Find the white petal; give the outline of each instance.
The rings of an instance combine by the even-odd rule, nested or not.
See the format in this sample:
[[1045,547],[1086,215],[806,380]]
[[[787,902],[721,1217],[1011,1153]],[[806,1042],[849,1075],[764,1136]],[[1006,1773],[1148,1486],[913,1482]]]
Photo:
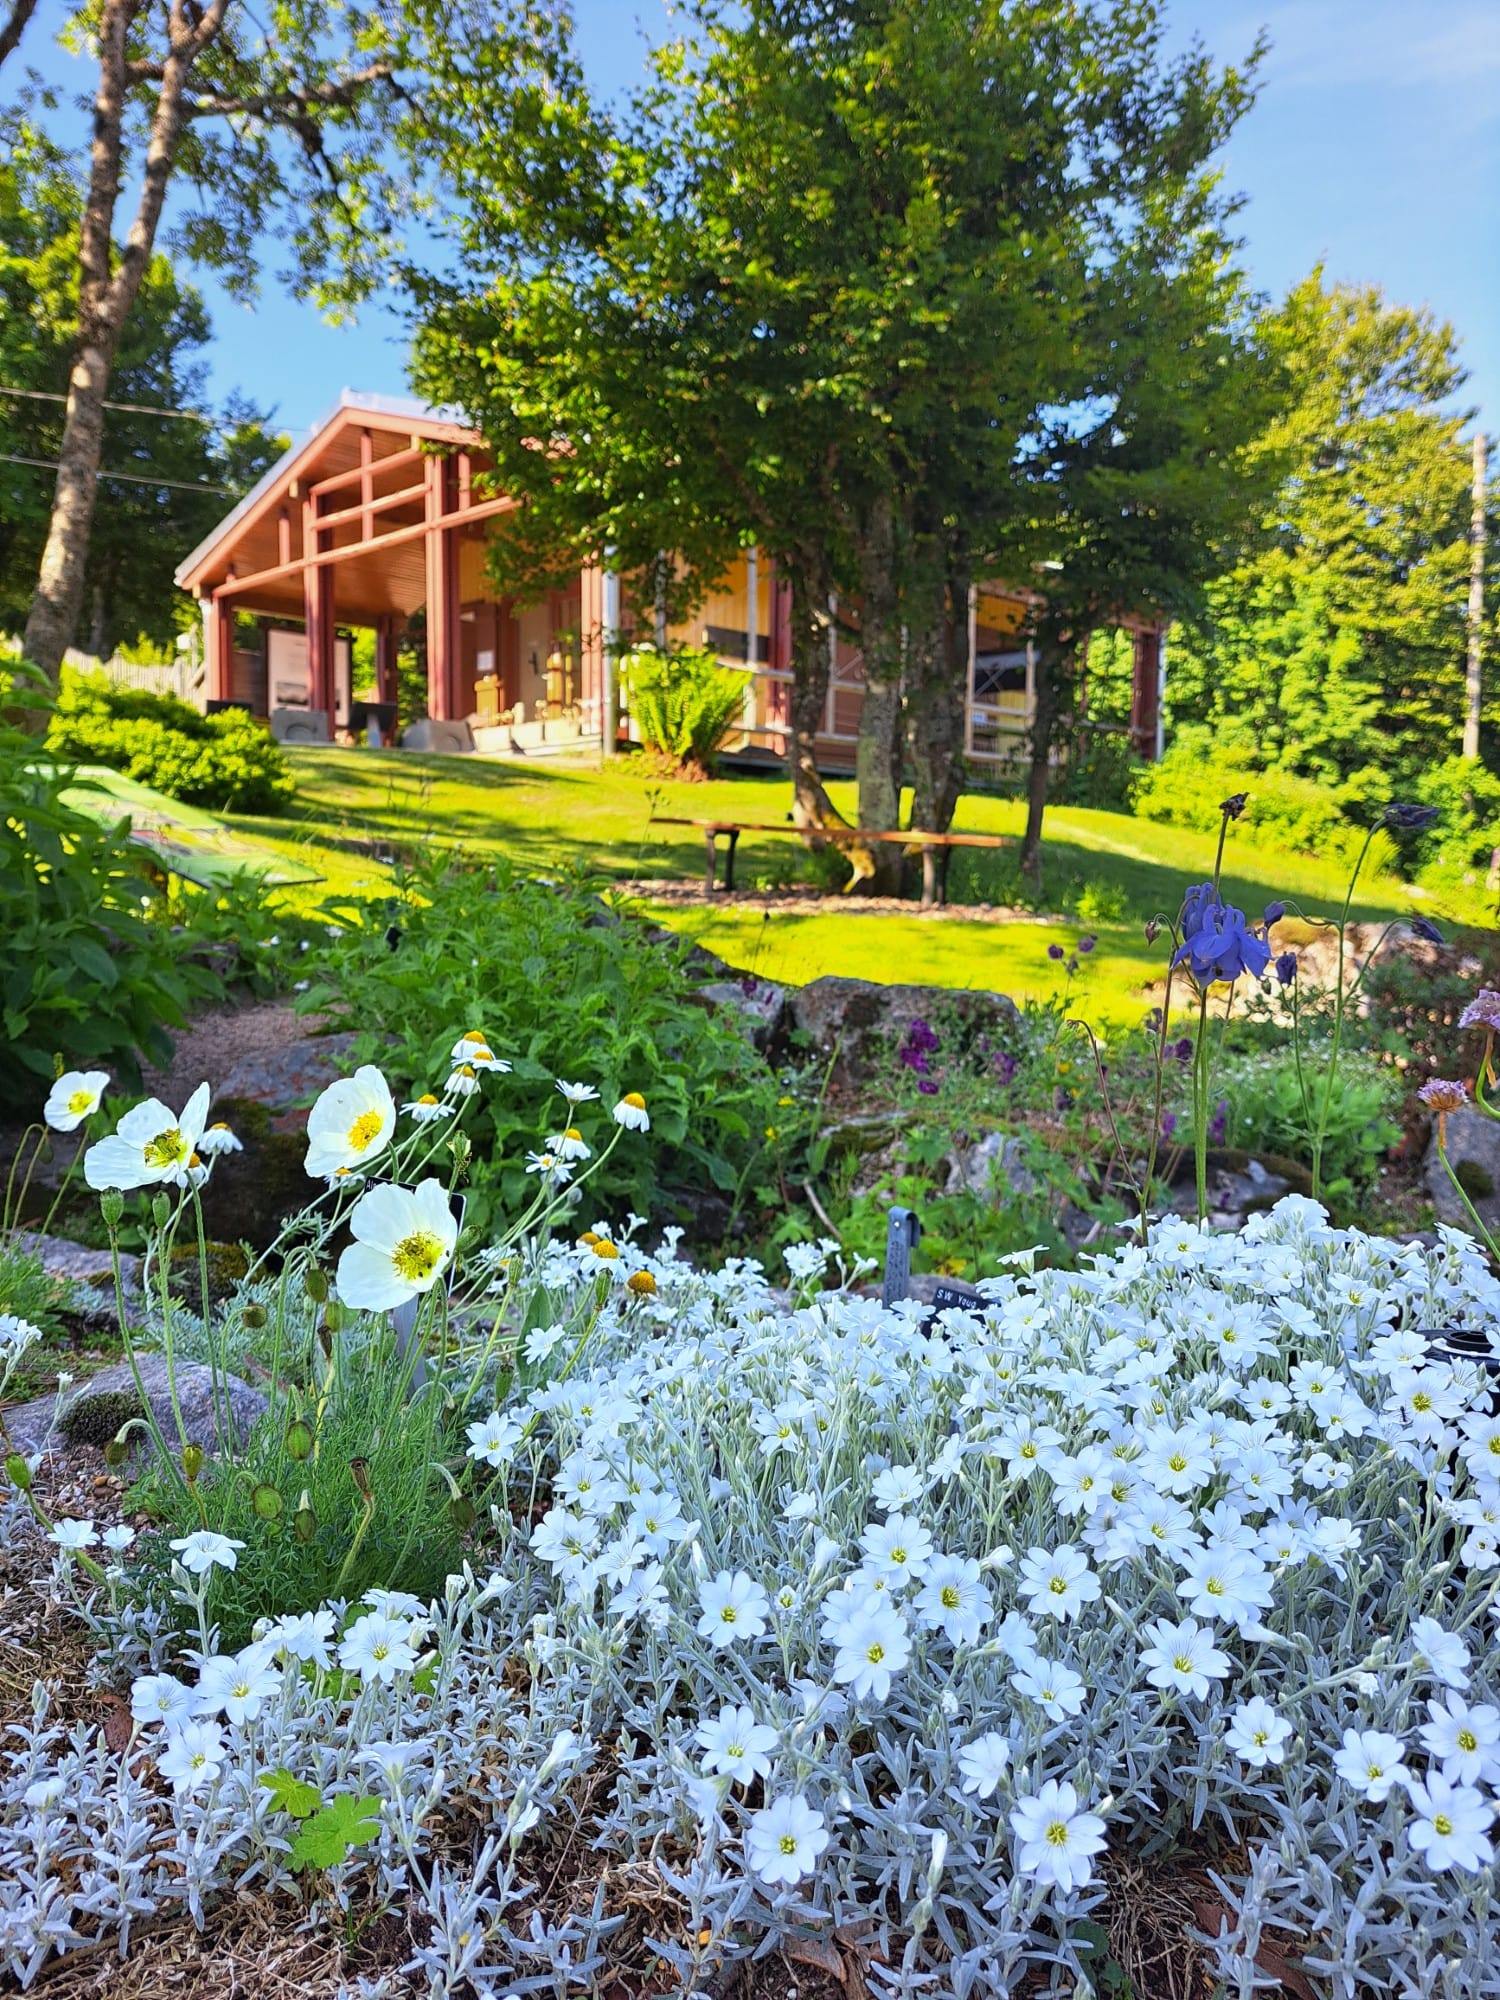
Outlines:
[[211,1088],[208,1082],[203,1081],[189,1099],[177,1124],[190,1149],[195,1146],[205,1127],[211,1098]]
[[356,1242],[343,1251],[337,1268],[336,1283],[340,1300],[349,1308],[373,1311],[390,1311],[417,1295],[418,1288],[404,1280],[396,1271],[389,1255],[369,1244]]
[[382,1183],[368,1190],[356,1204],[350,1216],[350,1228],[357,1241],[384,1246],[387,1250],[422,1226],[421,1215],[412,1193],[393,1183]]
[[111,1189],[130,1190],[154,1183],[160,1177],[144,1160],[143,1142],[133,1142],[117,1134],[92,1145],[84,1156],[84,1176],[89,1187],[96,1190]]

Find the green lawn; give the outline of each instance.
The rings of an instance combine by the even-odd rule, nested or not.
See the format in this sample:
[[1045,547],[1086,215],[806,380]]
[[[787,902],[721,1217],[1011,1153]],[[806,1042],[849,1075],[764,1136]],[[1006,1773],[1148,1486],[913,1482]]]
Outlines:
[[[226,814],[227,823],[319,868],[332,895],[359,894],[386,878],[362,847],[391,840],[409,848],[436,842],[499,855],[542,871],[572,864],[612,879],[702,880],[703,836],[694,828],[651,825],[652,814],[777,823],[789,822],[790,787],[782,776],[737,775],[695,785],[650,779],[628,758],[606,771],[580,761],[501,763],[381,752],[302,749],[288,752],[299,783],[294,808],[279,820]],[[1105,1021],[1139,1013],[1142,988],[1161,972],[1165,948],[1145,946],[1141,926],[1153,912],[1176,912],[1184,885],[1211,872],[1213,839],[1110,812],[1058,807],[1048,813],[1043,901],[1049,916],[1002,923],[871,913],[761,913],[699,905],[660,906],[664,920],[740,965],[796,982],[829,973],[985,988],[1042,999],[1062,988],[1063,969],[1046,954],[1054,942],[1070,950],[1083,932],[1099,939],[1073,988],[1082,1012]],[[1313,859],[1236,844],[1232,829],[1224,880],[1226,896],[1255,913],[1273,898],[1294,902],[1316,916],[1336,910],[1344,889],[1343,873]],[[1016,896],[1017,878],[1014,851],[959,851],[951,885],[958,900],[1006,904]],[[741,840],[736,878],[745,885],[786,878],[803,864],[801,845],[788,838],[747,833]],[[1025,815],[1017,800],[971,795],[960,802],[955,829],[1019,836]],[[1386,917],[1409,908],[1409,897],[1394,881],[1376,881],[1356,906],[1362,916]],[[854,816],[854,785],[835,781],[829,788],[841,811]]]

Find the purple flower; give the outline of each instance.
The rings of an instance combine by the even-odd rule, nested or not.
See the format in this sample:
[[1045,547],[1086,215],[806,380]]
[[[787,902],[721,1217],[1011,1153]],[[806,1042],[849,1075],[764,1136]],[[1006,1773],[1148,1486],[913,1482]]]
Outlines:
[[1209,1143],[1216,1146],[1223,1145],[1226,1136],[1229,1105],[1227,1099],[1220,1099],[1209,1127]]
[[1442,1116],[1463,1109],[1468,1102],[1468,1088],[1465,1082],[1434,1078],[1421,1086],[1417,1093],[1419,1100],[1428,1108],[1437,1112]]
[[1286,906],[1284,902],[1274,901],[1265,907],[1263,914],[1263,925],[1266,930],[1282,920],[1286,913]]
[[1437,945],[1443,945],[1446,941],[1439,927],[1430,919],[1418,916],[1412,920],[1411,927],[1413,935],[1427,942]]
[[919,1093],[930,1096],[938,1094],[939,1088],[938,1082],[924,1077],[918,1084]]
[[1186,1062],[1192,1059],[1194,1051],[1194,1045],[1191,1037],[1183,1036],[1171,1047],[1170,1052],[1179,1062]]
[[1460,1016],[1459,1028],[1482,1027],[1491,1032],[1500,1030],[1500,992],[1487,988],[1481,988],[1474,998],[1464,1009]]
[[1432,806],[1392,802],[1384,809],[1384,819],[1387,826],[1398,830],[1411,831],[1424,830],[1434,824],[1440,817],[1439,808]]
[[1178,1121],[1176,1113],[1169,1111],[1162,1115],[1160,1127],[1160,1136],[1163,1143],[1170,1143],[1177,1126]]
[[1090,953],[1096,948],[1097,940],[1094,935],[1084,935],[1079,938],[1076,948],[1079,955],[1086,955]]
[[929,1058],[940,1046],[939,1038],[924,1019],[916,1016],[909,1024],[905,1038],[898,1052],[898,1062],[920,1076],[929,1075],[931,1066]]
[[994,1057],[993,1068],[996,1079],[1002,1086],[1009,1085],[1014,1079],[1019,1067],[1018,1059],[1008,1052],[1002,1051]]
[[1057,943],[1052,943],[1047,948],[1047,954],[1050,960],[1060,961],[1066,956],[1063,946]]
[[1275,962],[1275,972],[1278,982],[1284,987],[1290,985],[1297,975],[1298,967],[1296,952],[1288,950],[1280,955]]
[[1250,926],[1243,912],[1220,901],[1212,882],[1191,888],[1184,899],[1182,929],[1183,941],[1174,956],[1173,965],[1186,961],[1192,978],[1202,988],[1220,981],[1233,981],[1244,975],[1259,978],[1270,962],[1270,949],[1263,938]]

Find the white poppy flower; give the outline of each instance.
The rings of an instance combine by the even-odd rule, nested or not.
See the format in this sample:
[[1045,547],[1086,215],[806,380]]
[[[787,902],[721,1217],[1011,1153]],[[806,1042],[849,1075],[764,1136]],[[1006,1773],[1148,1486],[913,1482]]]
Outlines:
[[388,1311],[431,1289],[452,1258],[457,1239],[457,1225],[450,1210],[448,1194],[439,1181],[429,1176],[414,1191],[385,1183],[363,1194],[349,1216],[355,1241],[340,1256],[336,1280],[341,1303],[359,1310]]
[[338,1079],[321,1094],[309,1112],[307,1128],[308,1148],[305,1161],[306,1172],[313,1178],[330,1178],[355,1169],[364,1169],[388,1147],[395,1130],[396,1110],[388,1084],[378,1068],[364,1064],[352,1077]]
[[54,1083],[43,1110],[44,1120],[50,1128],[60,1133],[72,1133],[97,1109],[111,1080],[108,1073],[68,1071]]
[[85,1154],[84,1168],[86,1183],[96,1191],[110,1189],[128,1190],[162,1184],[186,1186],[198,1141],[204,1130],[211,1093],[209,1083],[203,1082],[193,1094],[179,1117],[157,1099],[148,1099],[125,1114],[113,1135],[92,1145]]

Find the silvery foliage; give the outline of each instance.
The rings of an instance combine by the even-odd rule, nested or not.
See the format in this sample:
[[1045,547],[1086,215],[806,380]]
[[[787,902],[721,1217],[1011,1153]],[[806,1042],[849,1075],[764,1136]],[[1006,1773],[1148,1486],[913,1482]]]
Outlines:
[[[706,1275],[627,1245],[608,1274],[617,1287],[587,1348],[531,1397],[534,1422],[493,1478],[486,1575],[455,1578],[425,1628],[432,1674],[353,1683],[284,1657],[258,1714],[227,1725],[223,1768],[198,1788],[169,1797],[151,1767],[165,1728],[148,1724],[127,1757],[53,1723],[41,1692],[0,1788],[0,1959],[26,1983],[53,1954],[175,1908],[197,1919],[214,1893],[288,1887],[293,1824],[258,1780],[271,1770],[383,1800],[380,1839],[329,1872],[330,1895],[415,1908],[431,1926],[406,1970],[436,1995],[587,1991],[608,1961],[613,1923],[601,1900],[564,1918],[543,1906],[529,1840],[575,1827],[582,1777],[608,1763],[584,1835],[617,1861],[655,1866],[685,1910],[661,1948],[687,1991],[721,1955],[809,1929],[865,1922],[882,1992],[1009,1996],[1039,1962],[1087,1982],[1075,1928],[1103,1895],[1100,1877],[1067,1894],[1021,1869],[1009,1814],[1048,1780],[1069,1781],[1121,1849],[1192,1848],[1224,1881],[1227,1916],[1209,1954],[1234,2000],[1264,1987],[1254,1954],[1274,1927],[1339,2000],[1377,1990],[1449,2000],[1500,1993],[1492,1867],[1435,1869],[1410,1839],[1419,1814],[1405,1781],[1374,1803],[1334,1765],[1347,1729],[1390,1732],[1414,1783],[1438,1760],[1419,1736],[1435,1700],[1500,1698],[1491,1622],[1497,1586],[1486,1374],[1434,1352],[1416,1328],[1482,1327],[1500,1347],[1500,1291],[1468,1237],[1446,1231],[1433,1251],[1331,1229],[1317,1205],[1293,1197],[1231,1238],[1177,1222],[1078,1273],[1016,1271],[986,1287],[986,1308],[938,1318],[833,1291],[787,1306],[749,1261]],[[918,1612],[919,1577],[883,1576],[910,1645],[884,1694],[840,1684],[825,1615],[838,1593],[877,1590],[862,1539],[898,1510],[943,1554],[978,1560],[986,1601],[976,1636],[952,1640]],[[1266,1601],[1201,1621],[1227,1663],[1202,1696],[1152,1686],[1143,1660],[1152,1621],[1184,1619],[1194,1554],[1239,1547]],[[772,1888],[747,1869],[743,1834],[757,1809],[796,1793],[822,1815],[833,1837],[812,1875]],[[707,1771],[695,1732],[734,1702],[777,1733],[762,1794]],[[1026,1594],[1028,1554],[1075,1549],[1100,1588],[1061,1616]],[[769,1598],[763,1635],[723,1639],[701,1601],[722,1571],[745,1573]],[[1255,1769],[1225,1742],[1236,1707],[1256,1694],[1291,1726],[1281,1759]],[[1016,1683],[1037,1651],[1079,1676],[1080,1712],[1051,1714]],[[543,1260],[557,1302],[597,1286],[600,1266],[587,1247],[552,1246]],[[1009,1758],[989,1793],[967,1788],[961,1753],[988,1731],[1004,1735]],[[644,1268],[658,1295],[636,1297],[619,1281]],[[1078,1467],[1104,1463],[1104,1494]],[[1488,1802],[1500,1762],[1475,1780]]]

